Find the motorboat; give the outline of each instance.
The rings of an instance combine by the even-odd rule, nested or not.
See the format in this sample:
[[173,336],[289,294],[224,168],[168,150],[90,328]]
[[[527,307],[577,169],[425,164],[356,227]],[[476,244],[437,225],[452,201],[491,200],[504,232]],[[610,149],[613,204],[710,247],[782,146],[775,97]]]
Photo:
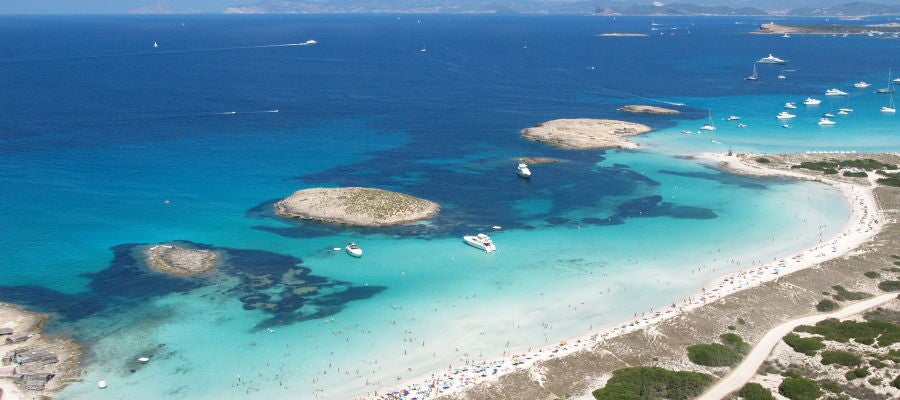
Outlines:
[[741,123],[736,126],[739,128],[744,128],[748,125]]
[[480,232],[479,234],[472,236],[463,236],[464,241],[468,244],[472,246],[480,249],[488,253],[498,250],[489,236]]
[[864,81],[861,81],[856,83],[853,86],[856,88],[867,88],[871,86],[872,85]]
[[838,115],[847,115],[850,113],[847,111],[843,110],[839,110]]
[[818,125],[823,126],[831,126],[836,124],[836,122],[827,118],[820,118],[819,122],[818,120]]
[[896,113],[896,108],[891,107],[887,106],[883,106],[880,111],[886,113]]
[[155,41],[154,40],[152,47],[154,48],[158,48],[159,46],[157,42]]
[[740,120],[740,118],[741,117],[732,115],[727,118],[728,121],[731,121]]
[[809,97],[804,101],[805,106],[806,105],[817,105],[821,104],[821,100]]
[[363,252],[361,248],[357,243],[353,242],[349,242],[345,247],[345,251],[350,255],[358,258],[362,256]]
[[854,110],[850,108],[846,108],[847,107],[843,108],[839,108],[839,113],[842,112],[846,114],[849,113],[853,112]]
[[834,118],[835,116],[834,114],[830,113],[824,113],[822,116],[822,117],[827,118]]
[[893,84],[900,84],[900,78],[894,78],[892,81]]
[[137,361],[143,364],[145,364],[149,362],[150,360],[150,358],[146,357],[141,357],[137,359]]
[[519,163],[517,169],[517,175],[523,178],[530,178],[532,174],[530,170],[527,165],[527,164],[523,163]]
[[788,102],[784,104],[784,108],[792,109],[796,109],[797,108],[794,102]]
[[894,93],[894,90],[891,88],[881,88],[876,90],[876,93],[881,94],[889,94]]
[[97,387],[100,389],[104,389],[108,387],[107,381],[103,380],[99,380],[97,383]]
[[316,40],[310,39],[302,43],[305,45],[313,45],[319,43]]
[[786,61],[774,56],[770,53],[767,57],[762,58],[757,61],[758,63],[769,64],[784,64],[788,63]]
[[791,119],[796,117],[796,115],[788,113],[789,112],[783,111],[776,116],[776,118],[781,119]]
[[835,88],[830,89],[826,90],[825,95],[830,96],[845,96],[849,94],[849,93],[840,90]]

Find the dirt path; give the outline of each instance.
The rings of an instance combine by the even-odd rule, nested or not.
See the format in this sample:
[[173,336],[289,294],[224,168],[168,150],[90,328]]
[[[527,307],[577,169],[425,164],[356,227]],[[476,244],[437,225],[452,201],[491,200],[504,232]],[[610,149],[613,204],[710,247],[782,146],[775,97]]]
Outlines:
[[898,293],[889,293],[861,301],[834,312],[826,314],[819,314],[803,317],[786,322],[770,330],[754,347],[751,351],[738,366],[716,384],[700,396],[696,400],[718,400],[739,389],[750,379],[755,375],[760,365],[768,358],[776,344],[796,327],[802,325],[810,325],[829,318],[845,318],[888,302],[898,297]]

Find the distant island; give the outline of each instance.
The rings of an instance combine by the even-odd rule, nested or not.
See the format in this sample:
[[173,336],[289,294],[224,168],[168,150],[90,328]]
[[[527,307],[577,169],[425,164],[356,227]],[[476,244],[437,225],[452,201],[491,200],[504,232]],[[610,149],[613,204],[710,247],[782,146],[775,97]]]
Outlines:
[[630,113],[656,114],[665,115],[673,115],[680,114],[680,111],[672,109],[655,106],[643,105],[627,105],[620,108],[619,107],[619,111]]
[[558,119],[538,124],[533,127],[524,129],[520,132],[524,138],[568,149],[581,149],[614,148],[630,149],[638,147],[635,143],[628,141],[629,137],[652,131],[650,126],[631,122],[615,120],[579,118],[581,119]]
[[402,224],[430,218],[439,212],[440,206],[436,203],[405,194],[372,188],[349,187],[345,188],[314,188],[300,190],[275,204],[275,213],[283,217],[313,220],[328,223],[343,224],[357,226],[384,226]]
[[895,23],[872,25],[846,25],[832,24],[828,25],[816,24],[783,24],[767,23],[760,25],[758,30],[752,33],[763,34],[872,34],[876,34],[900,32],[900,24]]

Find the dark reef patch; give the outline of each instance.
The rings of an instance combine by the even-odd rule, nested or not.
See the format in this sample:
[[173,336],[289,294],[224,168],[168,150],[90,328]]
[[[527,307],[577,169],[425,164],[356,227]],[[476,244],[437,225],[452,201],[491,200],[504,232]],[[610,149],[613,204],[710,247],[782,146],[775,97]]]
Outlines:
[[276,325],[330,317],[344,309],[349,301],[368,299],[386,289],[381,286],[355,286],[351,283],[311,274],[309,269],[301,266],[303,260],[292,256],[256,250],[226,248],[188,242],[177,242],[181,246],[214,251],[221,254],[222,263],[217,273],[209,276],[183,277],[154,272],[145,263],[146,244],[124,244],[113,247],[114,256],[107,269],[83,275],[91,280],[87,286],[90,290],[84,293],[68,294],[51,290],[41,286],[0,286],[0,300],[20,304],[39,311],[55,313],[67,320],[79,320],[105,310],[127,310],[149,299],[173,293],[184,292],[204,286],[234,281],[223,277],[236,277],[238,283],[227,289],[228,293],[238,297],[246,310],[259,310],[271,316],[258,324],[255,329]]
[[737,186],[743,188],[758,190],[763,190],[767,189],[766,185],[759,183],[759,179],[735,174],[731,174],[718,171],[710,172],[683,172],[664,170],[659,170],[660,173],[665,174],[693,178],[714,181],[726,185]]

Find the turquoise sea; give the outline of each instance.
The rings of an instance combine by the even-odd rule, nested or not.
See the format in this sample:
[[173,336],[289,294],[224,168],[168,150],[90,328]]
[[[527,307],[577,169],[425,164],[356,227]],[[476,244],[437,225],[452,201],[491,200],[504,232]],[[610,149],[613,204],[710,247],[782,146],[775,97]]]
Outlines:
[[[706,280],[814,245],[842,230],[851,207],[838,191],[822,184],[732,176],[689,156],[703,152],[900,151],[899,117],[878,111],[890,98],[873,90],[888,85],[889,68],[900,76],[900,39],[887,36],[771,36],[747,34],[769,19],[730,17],[650,18],[563,16],[393,15],[196,16],[0,17],[0,227],[0,300],[55,314],[47,329],[85,343],[84,379],[60,392],[61,399],[355,398],[472,358],[487,358],[552,343],[665,306],[699,289]],[[302,188],[363,185],[404,192],[441,203],[443,211],[432,221],[391,228],[361,229],[279,219],[271,211],[272,202]],[[637,151],[566,151],[522,140],[519,130],[553,118],[622,118],[654,126]],[[146,270],[139,255],[147,245],[175,241],[228,254],[215,276],[193,279],[165,277]],[[630,103],[679,108],[678,116],[624,115],[616,109]],[[530,166],[535,176],[526,181],[514,175],[517,156],[556,157],[562,162]],[[463,244],[461,235],[489,232],[500,250],[488,255]],[[789,61],[786,66],[758,65],[758,82],[744,81],[756,60],[771,53]],[[774,117],[788,100],[799,104],[788,129]],[[831,128],[816,125],[822,113],[854,108]],[[333,248],[356,240],[366,252],[359,260]],[[600,37],[611,32],[646,33],[647,37]],[[850,96],[824,97],[825,89],[849,91]],[[806,96],[824,100],[820,106],[802,106]],[[711,118],[717,131],[696,133]],[[873,83],[867,90],[852,87],[860,79]],[[101,378],[110,384],[102,393],[95,385]],[[886,23],[885,18],[844,23]],[[816,18],[786,21],[820,23]]]

